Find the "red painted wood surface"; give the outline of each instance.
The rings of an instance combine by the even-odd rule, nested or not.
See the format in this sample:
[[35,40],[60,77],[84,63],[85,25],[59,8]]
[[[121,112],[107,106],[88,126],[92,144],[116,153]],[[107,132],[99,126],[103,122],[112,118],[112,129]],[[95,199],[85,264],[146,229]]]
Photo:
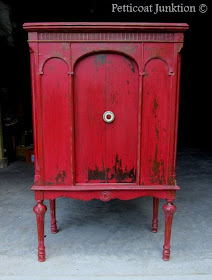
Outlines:
[[43,200],[39,200],[38,198],[37,203],[37,204],[38,205],[34,206],[33,210],[36,216],[37,223],[38,239],[38,260],[41,262],[45,261],[45,254],[44,237],[44,222],[45,212],[47,211],[47,207],[43,204]]
[[70,145],[71,134],[70,132],[71,128],[70,123],[70,106],[69,102],[70,88],[70,78],[68,74],[68,68],[64,61],[59,58],[50,58],[45,64],[43,68],[43,72],[41,84],[42,100],[43,133],[43,143],[44,149],[43,151],[45,176],[44,180],[47,185],[52,183],[61,185],[71,183],[71,176],[70,163],[71,157],[66,155],[71,154]]
[[55,199],[51,199],[49,200],[50,204],[51,220],[51,233],[57,233],[57,228],[56,213],[56,203]]
[[158,213],[159,203],[159,199],[155,197],[153,197],[153,212],[152,227],[152,232],[156,233],[158,230]]
[[176,210],[176,206],[171,203],[173,201],[171,201],[169,202],[163,206],[163,210],[165,214],[165,233],[164,238],[163,255],[163,260],[168,261],[170,258],[170,246],[171,232],[172,226],[173,216]]
[[[37,218],[39,247],[38,254],[40,262],[45,260],[44,234],[44,216],[46,209],[42,201],[50,198],[51,221],[52,233],[57,231],[55,212],[55,198],[62,197],[85,200],[100,199],[105,202],[116,198],[124,200],[147,196],[153,197],[153,213],[152,230],[156,233],[158,225],[158,199],[165,199],[167,202],[163,208],[165,215],[165,234],[163,259],[168,260],[170,256],[170,243],[172,219],[175,208],[173,204],[177,190],[175,170],[179,98],[180,64],[180,51],[183,45],[183,32],[188,28],[187,24],[177,23],[28,23],[23,26],[29,33],[29,43],[31,55],[31,67],[34,135],[35,157],[35,182],[33,188],[37,205],[34,209]],[[108,123],[103,120],[104,111],[112,111],[115,116],[114,122]]]
[[[103,53],[88,56],[80,60],[75,67],[74,93],[75,123],[75,149],[76,171],[76,183],[111,182],[115,182],[119,183],[136,181],[138,141],[138,68],[134,61],[128,57],[119,54]],[[103,115],[105,111],[112,111],[116,117],[112,123],[106,123],[103,119]]]
[[[163,46],[166,53],[162,56],[156,56],[147,61],[145,68],[145,73],[143,83],[142,122],[142,134],[141,165],[141,182],[144,184],[168,184],[169,171],[168,170],[168,158],[169,132],[169,122],[171,113],[170,108],[171,84],[172,80],[172,76],[169,75],[169,69],[165,58],[173,55],[173,46]],[[154,46],[150,46],[151,50],[155,51]],[[149,49],[147,45],[145,48]]]

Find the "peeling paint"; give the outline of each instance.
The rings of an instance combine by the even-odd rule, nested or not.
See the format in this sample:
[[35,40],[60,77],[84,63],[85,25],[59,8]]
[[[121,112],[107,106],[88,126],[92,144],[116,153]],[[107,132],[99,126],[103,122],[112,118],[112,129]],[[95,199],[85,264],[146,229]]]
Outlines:
[[159,124],[157,123],[155,123],[155,131],[157,140],[159,140]]
[[150,182],[152,183],[156,183],[160,185],[163,184],[165,184],[165,172],[164,161],[163,159],[159,160],[158,159],[158,144],[156,144],[155,151],[154,161],[150,160],[149,164],[150,168],[149,175],[150,173]]
[[124,60],[130,67],[132,72],[135,73],[135,66],[132,60],[128,57],[124,56]]
[[157,160],[158,150],[158,144],[156,144],[155,155],[152,168],[154,175],[154,177],[158,175],[159,171],[159,168],[160,164]]
[[116,98],[117,93],[115,94],[111,94],[111,100],[112,104],[118,104],[118,100]]
[[66,172],[64,169],[63,171],[59,171],[56,177],[55,176],[55,180],[57,184],[64,183],[66,176]]
[[168,178],[168,185],[176,185],[175,182],[176,182],[175,177],[175,176],[170,175]]
[[94,64],[96,65],[97,69],[99,65],[103,65],[102,66],[106,63],[106,54],[100,54],[96,55],[96,57],[94,61]]
[[126,182],[124,181],[131,182],[135,182],[136,178],[136,171],[134,167],[131,169],[129,171],[125,165],[125,168],[122,168],[122,160],[120,160],[117,154],[115,157],[115,164],[111,169],[109,168],[105,168],[103,162],[101,171],[96,165],[94,170],[90,169],[88,169],[88,181],[97,180],[108,182],[112,180],[116,181],[117,183]]
[[157,118],[157,110],[159,106],[157,100],[157,96],[155,95],[153,103],[153,107],[152,111],[154,115],[155,118]]
[[168,184],[171,185],[175,185],[176,183],[176,175],[174,171],[174,167],[172,166],[170,166],[169,169],[169,174],[170,174],[168,178]]
[[93,180],[100,180],[107,181],[107,174],[109,171],[109,169],[104,169],[104,166],[102,170],[99,170],[99,169],[96,165],[94,170],[88,169],[88,181]]

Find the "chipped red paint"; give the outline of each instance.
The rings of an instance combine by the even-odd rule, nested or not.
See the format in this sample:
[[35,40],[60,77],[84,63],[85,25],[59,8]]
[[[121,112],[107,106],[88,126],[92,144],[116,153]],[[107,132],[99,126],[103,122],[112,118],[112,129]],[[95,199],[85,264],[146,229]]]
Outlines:
[[154,197],[153,198],[153,212],[152,227],[152,232],[156,233],[158,230],[158,213],[159,203],[159,199]]
[[57,228],[56,213],[56,206],[55,208],[56,204],[55,206],[56,202],[55,199],[50,199],[49,202],[50,202],[50,206],[51,220],[51,232],[53,233],[57,233]]
[[[23,26],[29,33],[29,40],[31,63],[33,115],[35,158],[35,179],[33,188],[37,204],[34,209],[37,219],[39,245],[38,250],[39,261],[45,261],[44,232],[44,217],[46,210],[43,200],[50,199],[51,225],[51,231],[56,234],[57,228],[55,209],[55,199],[61,197],[85,200],[98,199],[106,202],[112,199],[128,200],[144,196],[153,196],[153,208],[152,231],[157,233],[158,227],[158,211],[159,199],[166,199],[167,203],[163,208],[165,215],[165,235],[163,259],[168,261],[170,254],[170,244],[172,217],[176,208],[173,204],[177,190],[175,170],[178,108],[179,100],[180,60],[180,51],[183,45],[183,32],[189,27],[185,24],[165,23],[28,23]],[[113,122],[108,123],[103,120],[104,111],[112,111],[115,116]]]

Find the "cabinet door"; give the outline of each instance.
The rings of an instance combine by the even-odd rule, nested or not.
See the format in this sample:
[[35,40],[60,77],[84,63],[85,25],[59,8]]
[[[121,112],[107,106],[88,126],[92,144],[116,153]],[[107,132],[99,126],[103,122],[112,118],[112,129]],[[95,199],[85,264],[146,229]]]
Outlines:
[[[135,62],[130,58],[118,53],[96,53],[83,58],[76,64],[74,75],[74,97],[75,119],[75,147],[76,183],[131,183],[136,181],[138,148],[138,68]],[[103,114],[107,111],[111,111],[114,115],[114,120],[110,122],[103,121]]]

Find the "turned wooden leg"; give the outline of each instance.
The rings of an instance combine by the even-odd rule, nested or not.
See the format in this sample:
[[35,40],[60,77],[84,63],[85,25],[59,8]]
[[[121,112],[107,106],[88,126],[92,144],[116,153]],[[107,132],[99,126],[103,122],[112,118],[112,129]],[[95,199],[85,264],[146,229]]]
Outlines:
[[171,203],[174,201],[167,201],[167,203],[163,206],[163,210],[165,214],[165,233],[164,238],[163,255],[163,260],[168,261],[170,257],[170,245],[171,233],[172,225],[173,215],[176,210],[176,206]]
[[57,233],[57,229],[56,214],[56,210],[55,206],[56,202],[55,199],[50,199],[49,202],[50,202],[50,206],[51,220],[51,232],[53,233]]
[[159,199],[154,197],[153,198],[153,212],[152,227],[152,232],[156,233],[158,230],[158,213],[159,203]]
[[45,254],[44,237],[44,221],[45,213],[47,210],[46,206],[43,204],[43,200],[37,200],[37,204],[38,205],[34,206],[33,210],[36,215],[37,224],[38,240],[38,261],[42,262],[45,261]]

